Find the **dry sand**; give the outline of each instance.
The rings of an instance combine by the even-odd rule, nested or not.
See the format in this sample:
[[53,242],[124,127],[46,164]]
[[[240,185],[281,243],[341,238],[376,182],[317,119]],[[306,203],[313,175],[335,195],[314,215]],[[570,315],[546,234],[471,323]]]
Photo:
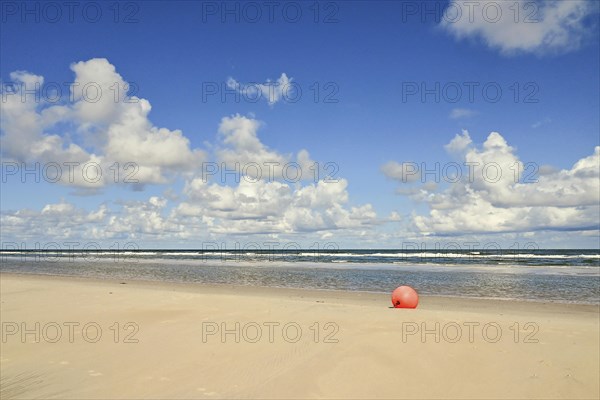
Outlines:
[[[482,398],[600,398],[599,307],[591,306],[430,297],[423,297],[417,310],[392,309],[387,295],[364,293],[130,282],[97,281],[62,277],[0,275],[2,335],[1,352],[1,398],[137,398]],[[431,332],[421,337],[423,327]],[[222,328],[230,330],[222,337]],[[30,330],[23,338],[23,329]]]

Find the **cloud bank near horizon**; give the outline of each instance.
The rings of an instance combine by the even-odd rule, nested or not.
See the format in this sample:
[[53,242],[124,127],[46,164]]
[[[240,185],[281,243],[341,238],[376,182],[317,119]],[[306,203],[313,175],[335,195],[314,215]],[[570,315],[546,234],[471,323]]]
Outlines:
[[[98,58],[71,64],[74,77],[69,100],[50,104],[23,93],[24,88],[43,86],[45,77],[22,71],[9,74],[17,88],[15,92],[3,94],[1,145],[4,162],[76,164],[73,181],[66,174],[57,182],[67,191],[99,197],[105,201],[96,208],[78,207],[72,200],[51,201],[39,209],[1,210],[2,240],[93,240],[174,241],[180,243],[236,237],[255,237],[291,240],[295,238],[326,240],[337,237],[375,247],[401,239],[445,235],[476,235],[575,231],[586,235],[598,229],[600,193],[600,146],[569,169],[561,170],[545,166],[536,173],[537,182],[527,181],[527,167],[500,133],[492,132],[481,146],[475,145],[466,130],[444,146],[450,156],[461,162],[473,165],[473,180],[463,176],[451,183],[427,182],[413,164],[391,161],[380,168],[384,175],[401,183],[398,193],[429,208],[429,213],[418,213],[412,209],[396,210],[385,216],[370,203],[353,204],[348,178],[320,175],[317,180],[307,173],[315,164],[306,148],[287,154],[267,146],[260,138],[261,120],[237,114],[222,117],[210,145],[205,148],[194,148],[182,130],[156,126],[148,117],[152,108],[149,100],[127,95],[128,84],[108,60]],[[83,178],[81,167],[87,163],[95,163],[106,172],[116,163],[136,165],[135,183],[113,182],[109,173],[93,183]],[[148,185],[164,189],[163,195],[151,195],[142,200],[102,198],[111,185],[120,185],[143,191]],[[259,167],[243,169],[242,179],[223,181],[218,174],[206,176],[204,166],[208,163]],[[497,179],[484,179],[489,164],[497,164],[504,173]],[[99,89],[105,94],[93,102],[85,98],[84,87]],[[290,165],[305,174],[290,181]],[[269,174],[264,174],[263,166],[269,166]],[[181,183],[181,190],[175,190],[176,183]]]

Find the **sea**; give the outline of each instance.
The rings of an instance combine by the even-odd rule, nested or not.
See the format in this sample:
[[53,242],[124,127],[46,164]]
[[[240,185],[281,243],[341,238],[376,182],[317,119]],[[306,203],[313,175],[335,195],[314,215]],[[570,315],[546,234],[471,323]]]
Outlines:
[[10,273],[86,277],[101,279],[135,280],[289,288],[375,292],[388,293],[399,285],[410,285],[423,295],[466,297],[513,300],[589,304],[600,304],[600,249],[539,250],[427,250],[359,250],[355,249],[317,250],[177,250],[94,250],[84,251],[46,250],[0,250],[0,271]]

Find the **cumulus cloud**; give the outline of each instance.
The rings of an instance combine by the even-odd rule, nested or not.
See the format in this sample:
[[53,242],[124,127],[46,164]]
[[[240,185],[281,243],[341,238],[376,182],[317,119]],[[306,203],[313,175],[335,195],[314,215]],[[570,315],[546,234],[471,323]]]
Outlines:
[[[154,126],[148,117],[152,106],[147,99],[126,96],[128,84],[107,60],[98,58],[72,64],[71,68],[75,75],[68,102],[52,102],[27,92],[43,85],[43,77],[20,71],[10,74],[15,90],[10,93],[3,93],[4,99],[0,117],[2,124],[1,144],[3,157],[7,160],[30,163],[56,163],[65,169],[72,168],[71,173],[63,173],[60,182],[69,185],[86,188],[100,188],[112,182],[123,183],[123,179],[115,179],[114,162],[120,163],[121,174],[125,174],[129,163],[129,182],[141,185],[151,183],[165,183],[174,175],[190,171],[197,167],[205,157],[204,151],[191,148],[189,140],[180,131]],[[98,177],[97,170],[103,171],[102,176]]]
[[26,241],[30,246],[32,241],[37,241],[43,244],[56,243],[63,249],[68,241],[78,242],[80,246],[86,244],[103,243],[105,247],[116,240],[122,245],[128,242],[138,243],[141,248],[145,242],[175,240],[189,237],[192,233],[198,235],[202,232],[206,232],[205,225],[196,222],[192,225],[173,217],[168,208],[168,201],[164,198],[153,196],[144,201],[133,201],[115,202],[112,208],[105,203],[90,212],[65,201],[45,205],[41,210],[24,209],[15,211],[4,210],[0,216],[3,243]]
[[[110,208],[105,204],[94,210],[87,211],[67,202],[47,204],[39,211],[26,209],[14,211],[4,210],[0,216],[2,227],[2,242],[51,239],[55,241],[77,240],[82,242],[115,240],[145,243],[167,241],[186,241],[197,244],[215,237],[229,237],[233,235],[303,235],[316,234],[315,238],[333,231],[343,230],[345,236],[359,235],[386,221],[378,219],[376,213],[370,204],[355,206],[349,205],[348,184],[344,179],[329,183],[322,181],[304,186],[293,186],[280,182],[258,181],[254,183],[243,181],[237,186],[232,187],[215,183],[207,183],[199,177],[187,182],[182,194],[183,200],[169,207],[169,201],[163,197],[153,196],[144,201],[116,201]],[[395,221],[399,215],[392,215]]]
[[475,2],[464,0],[452,0],[447,7],[440,25],[457,39],[473,38],[482,40],[490,47],[499,50],[502,54],[529,53],[541,54],[569,52],[578,49],[588,32],[587,18],[598,11],[593,2],[579,0],[559,1],[555,0],[541,1],[520,0],[514,1],[500,1],[486,0]]
[[425,234],[454,234],[477,233],[519,232],[543,230],[597,230],[600,222],[600,147],[595,148],[593,154],[579,160],[569,169],[560,170],[543,166],[543,174],[536,163],[522,163],[517,155],[515,149],[508,144],[502,135],[496,132],[491,133],[481,147],[473,145],[467,131],[457,136],[445,147],[449,151],[460,154],[462,163],[455,163],[462,168],[458,175],[441,177],[449,184],[440,189],[434,185],[403,192],[415,200],[426,203],[430,208],[429,215],[413,215],[413,222],[417,230]]
[[224,164],[219,166],[221,173],[225,168],[232,171],[239,170],[238,175],[243,175],[252,179],[297,181],[314,179],[316,175],[315,169],[321,167],[312,160],[307,150],[303,149],[296,154],[283,154],[271,149],[262,142],[258,136],[258,131],[262,124],[258,120],[237,114],[222,118],[218,131],[220,140],[215,151],[217,161]]
[[449,143],[444,146],[445,150],[449,153],[454,154],[460,154],[466,150],[472,143],[470,136],[467,130],[462,130],[462,134],[457,134]]
[[242,180],[237,187],[232,187],[206,183],[198,177],[186,185],[184,192],[187,197],[174,211],[175,215],[182,217],[211,217],[211,231],[218,234],[272,233],[289,234],[303,232],[314,232],[344,228],[350,229],[367,228],[379,224],[376,214],[370,204],[354,207],[348,207],[347,181],[343,179],[333,182],[322,181],[304,186],[293,186],[277,181],[268,181],[249,182]]
[[287,157],[271,150],[261,142],[257,135],[257,131],[261,125],[259,121],[236,114],[230,117],[224,117],[221,121],[219,128],[219,132],[222,143],[221,148],[217,150],[217,156],[219,160],[231,164],[239,163],[242,164],[257,163],[261,166],[266,163],[283,164],[287,162]]
[[64,201],[58,203],[48,204],[38,211],[27,209],[23,209],[15,211],[3,211],[0,218],[3,242],[45,238],[52,238],[52,241],[78,239],[84,236],[90,237],[91,229],[108,217],[108,211],[106,206],[102,205],[96,210],[89,212]]
[[257,135],[262,123],[255,119],[236,114],[222,119],[218,129],[219,141],[214,151],[220,171],[226,169],[240,175],[236,181],[226,180],[222,175],[198,176],[188,180],[183,191],[183,200],[173,210],[173,217],[182,220],[197,220],[206,223],[211,234],[292,234],[304,232],[323,232],[344,228],[349,230],[368,229],[381,223],[371,205],[349,206],[348,180],[329,177],[311,158],[307,150],[302,149],[296,154],[282,154],[264,144]]
[[[180,194],[168,188],[163,197],[153,196],[146,200],[118,201],[87,211],[68,202],[50,203],[38,210],[1,210],[2,240],[11,240],[52,238],[58,240],[121,240],[149,242],[155,241],[202,240],[218,236],[254,234],[261,235],[276,235],[314,234],[318,237],[330,237],[334,231],[343,229],[344,236],[363,235],[387,219],[380,220],[370,204],[354,205],[350,204],[347,179],[328,176],[332,170],[314,162],[306,149],[284,155],[260,141],[258,133],[263,124],[259,120],[237,114],[222,118],[211,154],[193,148],[181,131],[158,127],[149,120],[151,105],[147,99],[126,96],[127,83],[106,59],[93,59],[71,65],[75,78],[70,88],[70,100],[56,104],[37,101],[22,101],[22,91],[44,83],[43,77],[20,71],[11,74],[11,79],[18,84],[16,93],[6,94],[7,101],[2,109],[2,155],[8,160],[21,162],[74,163],[70,174],[64,174],[62,183],[85,189],[88,194],[108,184],[113,177],[113,163],[121,164],[121,175],[132,175],[138,185],[169,182],[170,177],[181,177],[186,185]],[[206,175],[203,167],[212,160],[219,170],[237,171],[240,176],[233,182],[223,179],[221,174]],[[94,162],[104,173],[100,180],[91,183],[84,178],[83,167]],[[99,97],[97,101],[88,101],[99,92],[110,95]],[[280,83],[288,82],[283,74]],[[271,97],[274,103],[280,97]]]
[[283,72],[280,77],[274,81],[267,79],[265,83],[248,83],[246,84],[240,83],[232,77],[229,77],[226,83],[229,88],[236,91],[249,101],[257,101],[261,99],[266,100],[269,105],[273,105],[284,98],[294,99],[296,95],[292,83],[294,78],[290,78]]

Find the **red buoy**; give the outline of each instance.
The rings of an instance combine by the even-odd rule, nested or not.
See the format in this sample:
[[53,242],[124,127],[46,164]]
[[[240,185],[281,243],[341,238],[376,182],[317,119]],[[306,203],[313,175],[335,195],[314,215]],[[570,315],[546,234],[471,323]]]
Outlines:
[[418,295],[416,291],[412,287],[408,286],[400,286],[393,291],[391,297],[393,306],[396,308],[416,308],[418,304]]

